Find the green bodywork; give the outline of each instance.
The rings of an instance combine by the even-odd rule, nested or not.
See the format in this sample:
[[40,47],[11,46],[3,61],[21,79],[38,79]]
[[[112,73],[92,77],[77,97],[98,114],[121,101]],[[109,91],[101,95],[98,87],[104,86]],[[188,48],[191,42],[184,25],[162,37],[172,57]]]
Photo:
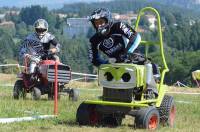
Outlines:
[[[146,85],[146,77],[145,66],[143,65],[130,64],[122,63],[115,63],[113,64],[106,64],[102,65],[99,67],[98,78],[99,84],[105,87],[113,88],[112,87],[113,84],[114,86],[114,88],[126,89],[130,88],[139,87]],[[105,81],[104,77],[102,77],[105,73],[109,73],[107,72],[111,73],[114,78],[113,81]],[[129,73],[131,77],[130,81],[126,82],[123,82],[121,79],[124,73]],[[103,81],[104,83],[104,84],[102,83]],[[119,85],[121,84],[122,86]],[[107,83],[107,87],[106,85]]]
[[[163,66],[161,69],[161,79],[159,83],[158,85],[157,83],[158,94],[158,99],[146,100],[143,97],[143,95],[141,101],[132,101],[131,103],[115,102],[107,101],[95,100],[88,100],[84,101],[84,103],[91,104],[107,105],[112,106],[117,106],[132,107],[130,108],[137,107],[146,107],[153,103],[154,103],[156,107],[160,107],[160,105],[164,96],[166,87],[163,83],[164,79],[165,73],[169,71],[169,70],[166,63],[164,54],[163,43],[161,27],[160,18],[159,14],[157,10],[151,7],[146,7],[142,9],[141,9],[138,15],[135,27],[136,32],[137,31],[139,22],[141,17],[141,16],[145,14],[145,12],[150,12],[148,11],[154,12],[157,18],[157,22],[158,22],[157,26],[159,37],[159,41],[155,42],[147,41],[142,40],[140,44],[144,44],[146,53],[145,54],[147,58],[148,56],[148,46],[151,45],[155,45],[159,46],[160,50],[160,54],[162,59]],[[110,72],[113,76],[115,81],[120,81],[121,78],[124,73],[127,72],[127,68],[132,70],[129,71],[135,71],[132,73],[136,74],[134,75],[136,78],[134,85],[136,85],[136,87],[140,87],[141,86],[145,87],[145,66],[141,65],[131,64],[124,64],[121,63],[117,64],[109,64],[101,65],[99,68],[99,75],[102,71],[105,72]],[[104,83],[107,85],[105,82],[99,82],[99,84]],[[129,88],[129,85],[127,85],[127,88]],[[117,84],[117,82],[114,83]]]

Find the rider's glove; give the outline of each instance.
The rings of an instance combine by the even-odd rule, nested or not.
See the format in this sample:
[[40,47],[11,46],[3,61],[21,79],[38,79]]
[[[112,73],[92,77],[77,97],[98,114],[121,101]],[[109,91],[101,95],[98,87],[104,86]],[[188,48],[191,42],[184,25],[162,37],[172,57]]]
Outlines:
[[123,60],[123,62],[126,58],[127,60],[127,54],[124,53],[119,55],[120,60]]
[[131,62],[130,55],[131,54],[125,53],[120,55],[120,60],[126,63],[130,63]]

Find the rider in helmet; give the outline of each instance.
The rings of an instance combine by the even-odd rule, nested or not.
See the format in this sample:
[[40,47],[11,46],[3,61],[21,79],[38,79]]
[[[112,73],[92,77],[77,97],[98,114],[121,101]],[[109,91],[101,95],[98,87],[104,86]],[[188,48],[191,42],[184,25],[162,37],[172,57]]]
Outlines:
[[103,60],[99,57],[99,53],[98,50],[100,50],[104,53],[110,58],[115,58],[117,63],[118,62],[124,62],[125,59],[127,59],[126,56],[129,53],[133,53],[134,51],[138,46],[141,39],[140,35],[133,29],[127,24],[126,24],[122,22],[114,22],[112,18],[111,13],[108,9],[104,8],[99,8],[94,11],[93,12],[89,18],[92,24],[96,31],[96,34],[95,34],[90,38],[91,48],[89,51],[90,53],[90,59],[92,63],[96,66],[98,66],[102,64],[109,62],[107,60]]
[[[114,59],[116,63],[123,62],[127,62],[128,56],[134,52],[137,48],[141,40],[140,36],[132,27],[125,23],[121,22],[115,22],[113,21],[111,13],[108,9],[104,8],[99,8],[95,10],[94,10],[90,16],[89,15],[89,19],[93,26],[96,31],[96,32],[90,39],[90,43],[91,43],[89,51],[89,56],[91,63],[96,66],[103,64],[109,63],[109,61],[102,58],[99,55],[99,51],[101,51],[108,56],[109,60],[110,60],[111,57],[113,61]],[[150,73],[148,69],[147,72],[147,90],[150,85],[149,89],[153,90],[154,93],[157,94],[157,92],[155,88],[151,88],[150,82],[151,83],[152,82],[152,78],[150,74],[152,74],[152,67],[150,63],[146,64],[147,68],[150,68]]]
[[28,35],[23,42],[20,48],[20,50],[19,54],[22,59],[26,59],[25,58],[29,61],[30,67],[28,72],[31,74],[35,72],[35,68],[37,64],[41,59],[46,59],[41,55],[44,53],[50,53],[51,55],[50,59],[54,60],[59,61],[59,57],[55,54],[58,53],[60,50],[60,45],[58,41],[56,40],[55,36],[49,33],[48,30],[48,24],[46,20],[42,19],[39,19],[35,21],[34,26],[35,32]]

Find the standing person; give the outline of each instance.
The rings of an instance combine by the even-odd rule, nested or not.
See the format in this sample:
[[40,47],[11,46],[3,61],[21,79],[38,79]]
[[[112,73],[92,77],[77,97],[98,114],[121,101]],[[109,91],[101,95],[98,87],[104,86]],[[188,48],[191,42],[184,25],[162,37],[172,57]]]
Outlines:
[[[130,26],[129,25],[122,22],[114,22],[112,18],[111,13],[108,9],[104,8],[99,8],[95,10],[94,10],[90,16],[89,19],[93,26],[96,31],[96,32],[90,39],[90,43],[91,43],[89,51],[89,56],[90,60],[93,65],[98,67],[99,65],[108,63],[110,61],[104,59],[100,57],[99,51],[101,51],[109,58],[114,58],[115,62],[117,63],[121,63],[126,62],[128,58],[128,54],[132,54],[136,49],[140,43],[141,39],[140,35]],[[158,94],[155,81],[152,77],[152,67],[151,63],[144,64],[147,68],[147,92],[151,94],[154,93],[155,97]]]
[[48,24],[46,20],[42,19],[37,19],[34,24],[34,28],[35,32],[32,33],[27,36],[23,42],[20,48],[19,55],[24,61],[25,57],[28,61],[29,67],[28,73],[32,75],[35,71],[35,69],[40,60],[44,59],[46,58],[43,58],[42,54],[46,52],[50,53],[51,55],[48,59],[59,61],[59,57],[55,54],[58,53],[60,50],[60,45],[58,41],[56,40],[55,36],[48,32]]

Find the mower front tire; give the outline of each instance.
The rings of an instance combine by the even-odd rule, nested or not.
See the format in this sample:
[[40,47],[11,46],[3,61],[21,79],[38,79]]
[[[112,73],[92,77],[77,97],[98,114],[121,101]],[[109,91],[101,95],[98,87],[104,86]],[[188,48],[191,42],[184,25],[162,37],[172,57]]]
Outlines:
[[15,99],[19,99],[20,97],[25,98],[26,96],[26,92],[24,88],[24,85],[23,80],[17,80],[15,83],[13,91],[13,98]]
[[32,92],[32,96],[33,100],[39,100],[41,96],[41,90],[39,89],[40,88],[34,87]]
[[90,104],[88,104],[82,103],[77,110],[76,116],[76,120],[79,124],[80,125],[89,125],[93,126],[101,124],[100,123],[100,117],[101,117],[99,113],[96,110],[96,105]]
[[80,92],[76,89],[71,89],[69,92],[69,100],[76,101],[78,101],[79,93]]

